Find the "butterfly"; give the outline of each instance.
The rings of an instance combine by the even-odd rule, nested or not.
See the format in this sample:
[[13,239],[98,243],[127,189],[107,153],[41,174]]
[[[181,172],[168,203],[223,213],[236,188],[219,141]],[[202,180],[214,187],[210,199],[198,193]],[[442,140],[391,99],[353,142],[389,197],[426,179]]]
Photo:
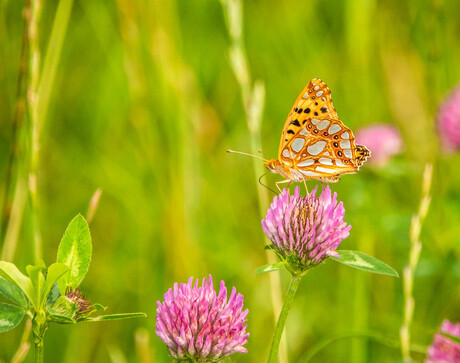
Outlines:
[[311,80],[297,98],[288,115],[281,136],[277,159],[268,160],[264,164],[271,172],[278,173],[287,179],[276,183],[278,188],[278,183],[293,182],[300,182],[311,179],[315,179],[328,183],[334,183],[339,181],[341,175],[357,173],[360,167],[370,155],[370,151],[363,145],[357,145],[352,131],[341,122],[332,104],[331,93],[328,87],[322,80],[316,78]]

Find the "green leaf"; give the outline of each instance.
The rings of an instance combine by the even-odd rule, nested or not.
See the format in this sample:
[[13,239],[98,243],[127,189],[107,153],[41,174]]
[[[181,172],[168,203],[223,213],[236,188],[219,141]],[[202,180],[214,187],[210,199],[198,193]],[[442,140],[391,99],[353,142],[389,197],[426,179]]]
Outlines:
[[285,266],[285,262],[283,260],[282,262],[278,262],[273,264],[267,264],[259,267],[255,270],[255,274],[257,275],[262,274],[264,273],[278,270],[284,267]]
[[38,306],[42,305],[41,304],[41,296],[44,286],[45,282],[45,278],[43,274],[45,267],[44,267],[40,265],[35,266],[29,265],[25,267],[28,274],[35,289],[35,292]]
[[35,289],[30,278],[21,273],[17,267],[13,264],[5,261],[0,261],[0,276],[11,282],[20,288],[35,308],[37,308],[37,300],[36,296]]
[[12,302],[21,307],[26,308],[27,306],[27,301],[21,289],[14,284],[8,281],[1,277],[0,278],[0,295],[2,295]]
[[79,286],[88,271],[91,258],[92,249],[90,231],[87,223],[83,216],[79,214],[72,220],[67,228],[59,246],[57,258],[57,262],[60,262],[70,267],[70,272],[59,279],[58,283],[61,294],[64,295],[67,287],[69,286],[74,289]]
[[336,261],[357,269],[379,274],[391,275],[392,276],[399,277],[398,272],[388,265],[377,259],[360,251],[342,250],[335,251],[341,256],[338,258],[332,257],[332,259]]
[[77,319],[77,322],[94,322],[101,321],[118,320],[134,318],[144,317],[148,316],[146,314],[141,312],[136,313],[112,314],[110,315],[102,315],[95,317],[90,318],[92,317],[81,318]]
[[460,338],[459,336],[455,336],[444,332],[441,332],[441,334],[454,341],[459,344],[460,344]]
[[14,328],[21,322],[24,316],[25,312],[23,308],[5,303],[0,303],[0,333],[5,332]]
[[54,305],[57,300],[61,295],[59,290],[57,282],[55,282],[52,287],[47,297],[46,305],[50,305],[48,306]]
[[64,274],[70,270],[70,267],[66,266],[65,264],[59,263],[53,263],[48,269],[46,279],[41,299],[41,303],[43,303],[48,296],[55,282]]

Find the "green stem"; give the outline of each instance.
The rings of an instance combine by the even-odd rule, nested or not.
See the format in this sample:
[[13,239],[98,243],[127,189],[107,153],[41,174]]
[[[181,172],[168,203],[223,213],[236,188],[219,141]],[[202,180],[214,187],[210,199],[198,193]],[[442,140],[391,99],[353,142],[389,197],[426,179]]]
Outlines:
[[35,340],[35,363],[43,363],[44,361],[44,346],[43,339],[39,340]]
[[291,279],[283,306],[279,316],[275,331],[273,338],[268,361],[270,363],[274,363],[277,357],[279,345],[282,335],[289,311],[295,296],[298,287],[302,277],[301,275],[292,275],[292,279]]

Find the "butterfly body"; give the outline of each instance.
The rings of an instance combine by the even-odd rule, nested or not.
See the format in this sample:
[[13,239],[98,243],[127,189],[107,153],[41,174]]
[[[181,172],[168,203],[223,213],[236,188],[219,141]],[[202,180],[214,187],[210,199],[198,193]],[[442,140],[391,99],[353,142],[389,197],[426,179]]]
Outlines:
[[362,145],[356,145],[353,132],[341,122],[332,104],[331,93],[326,84],[319,79],[315,78],[308,83],[295,102],[286,120],[281,137],[277,159],[272,159],[263,164],[271,171],[280,174],[288,181],[299,182],[310,179],[316,179],[328,183],[338,182],[341,175],[356,173],[360,167],[370,155],[369,149]]

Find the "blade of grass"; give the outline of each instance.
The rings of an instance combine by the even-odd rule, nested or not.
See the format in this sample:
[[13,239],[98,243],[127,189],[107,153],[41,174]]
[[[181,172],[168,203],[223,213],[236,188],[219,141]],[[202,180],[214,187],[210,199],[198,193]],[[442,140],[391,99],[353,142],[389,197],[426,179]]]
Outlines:
[[[248,62],[243,40],[243,24],[242,2],[238,0],[221,0],[231,43],[229,53],[231,65],[241,90],[241,94],[250,136],[250,146],[252,154],[257,155],[258,151],[261,147],[261,129],[262,117],[265,99],[265,90],[263,82],[256,80],[252,86]],[[280,276],[278,272],[269,274],[274,323],[276,324],[282,306],[281,287]],[[269,202],[267,191],[258,186],[259,212],[262,219],[264,215]],[[281,363],[288,361],[287,354],[287,334],[284,332],[279,346],[278,357]],[[264,172],[263,164],[258,160],[254,158],[253,162],[254,174],[257,181]],[[274,254],[266,251],[267,264],[271,264],[277,262]]]

